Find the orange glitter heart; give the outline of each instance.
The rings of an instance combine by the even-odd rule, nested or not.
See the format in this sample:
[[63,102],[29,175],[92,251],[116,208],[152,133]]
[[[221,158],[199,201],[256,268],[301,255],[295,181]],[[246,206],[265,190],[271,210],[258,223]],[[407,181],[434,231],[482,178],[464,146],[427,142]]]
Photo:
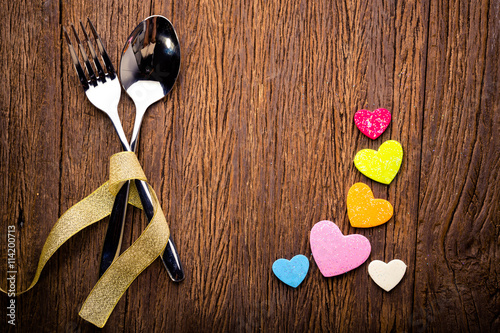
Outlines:
[[353,227],[362,228],[374,227],[382,224],[388,221],[393,215],[393,207],[388,201],[381,199],[375,199],[373,193],[368,185],[361,183],[355,183],[349,190],[347,200],[348,217]]

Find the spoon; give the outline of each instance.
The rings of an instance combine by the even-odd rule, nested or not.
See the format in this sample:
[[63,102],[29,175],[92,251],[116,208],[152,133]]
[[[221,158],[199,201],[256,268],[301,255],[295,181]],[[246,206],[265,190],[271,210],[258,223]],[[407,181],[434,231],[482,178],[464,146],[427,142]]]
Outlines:
[[[120,65],[120,80],[123,87],[135,104],[136,112],[134,127],[130,144],[132,150],[136,151],[139,133],[143,117],[149,106],[166,96],[172,88],[177,78],[180,67],[180,47],[176,33],[170,21],[163,16],[155,15],[147,18],[136,27],[128,38],[123,50]],[[102,275],[111,264],[119,255],[123,233],[123,229],[126,212],[130,183],[126,182],[116,196],[109,223],[104,243],[99,275]],[[178,254],[171,236],[161,258],[171,279],[176,282],[182,281],[185,276]],[[154,216],[154,207],[143,207],[149,221]],[[147,183],[136,180],[136,187],[143,187],[149,195]]]

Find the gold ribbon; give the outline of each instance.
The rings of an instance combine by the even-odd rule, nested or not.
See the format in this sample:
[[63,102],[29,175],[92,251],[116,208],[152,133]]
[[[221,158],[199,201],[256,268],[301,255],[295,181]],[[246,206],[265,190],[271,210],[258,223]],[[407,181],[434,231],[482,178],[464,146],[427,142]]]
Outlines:
[[[154,190],[149,186],[155,213],[147,227],[133,244],[114,261],[98,281],[85,301],[79,313],[82,318],[101,328],[103,327],[117,303],[129,286],[141,272],[151,264],[164,250],[167,244],[169,236],[169,228]],[[33,288],[39,279],[42,270],[47,262],[60,246],[81,230],[102,219],[111,213],[115,197],[124,181],[137,179],[147,181],[144,173],[136,156],[133,152],[122,152],[112,156],[110,160],[110,179],[91,194],[67,210],[58,220],[51,230],[43,247],[34,279],[27,289],[16,294],[19,295]],[[131,182],[129,203],[142,209],[138,193],[134,182]],[[6,291],[0,288],[2,292],[7,293]]]

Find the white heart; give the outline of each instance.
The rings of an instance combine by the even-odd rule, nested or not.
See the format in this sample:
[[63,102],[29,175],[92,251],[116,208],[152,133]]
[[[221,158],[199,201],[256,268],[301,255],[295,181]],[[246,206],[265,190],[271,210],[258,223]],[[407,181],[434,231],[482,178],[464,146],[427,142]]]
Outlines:
[[404,262],[398,259],[394,259],[388,263],[379,260],[375,260],[370,263],[368,267],[368,272],[373,281],[383,289],[388,292],[396,286],[402,279],[406,271],[407,266]]

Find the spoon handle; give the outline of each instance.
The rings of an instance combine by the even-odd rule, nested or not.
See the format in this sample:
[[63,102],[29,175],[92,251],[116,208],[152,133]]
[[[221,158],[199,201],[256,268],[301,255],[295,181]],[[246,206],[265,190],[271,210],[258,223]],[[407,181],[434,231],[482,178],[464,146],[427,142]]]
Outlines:
[[[123,232],[129,194],[130,182],[126,181],[122,186],[115,198],[104,242],[99,271],[99,277],[101,277],[107,269],[119,255],[123,236]],[[163,263],[171,279],[175,282],[179,282],[183,280],[185,276],[177,251],[171,236],[161,257]],[[136,187],[138,191],[144,211],[149,222],[153,218],[154,210],[150,193],[146,182],[136,180]],[[130,147],[123,132],[119,117],[110,117],[120,138],[124,150],[136,152],[137,142],[138,131],[134,131],[133,142],[132,148]],[[141,122],[139,118],[138,127]]]
[[[127,180],[119,191],[115,199],[103,247],[99,273],[101,277],[107,269],[118,256],[120,251],[123,234],[123,229],[126,212],[128,198],[130,185]],[[163,263],[171,279],[175,282],[179,282],[183,280],[185,276],[175,245],[171,236],[161,257]],[[154,213],[154,208],[152,204],[151,196],[146,182],[136,180],[135,183],[148,221],[152,220]]]
[[[171,279],[175,282],[179,282],[183,280],[185,276],[177,251],[174,243],[171,236],[170,236],[169,240],[165,249],[161,257],[163,263]],[[146,195],[151,199],[148,187],[146,182],[138,180],[135,180],[136,187],[140,196]],[[148,220],[152,220],[154,213],[154,208],[150,199],[148,204],[145,208],[143,203],[144,212],[146,213]]]

